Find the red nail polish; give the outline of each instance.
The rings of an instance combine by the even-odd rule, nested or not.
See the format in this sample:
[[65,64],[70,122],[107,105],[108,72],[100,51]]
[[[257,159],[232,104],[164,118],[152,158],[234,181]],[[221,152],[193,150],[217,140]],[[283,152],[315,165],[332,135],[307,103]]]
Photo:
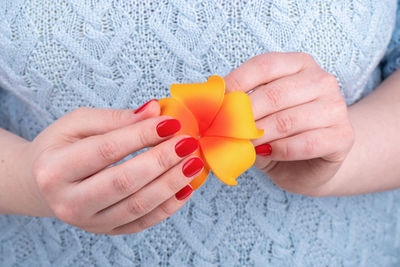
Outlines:
[[199,144],[197,139],[193,138],[194,137],[191,137],[180,140],[175,146],[175,150],[178,156],[180,157],[184,157],[192,153],[197,149]]
[[267,156],[271,155],[272,151],[272,148],[270,144],[263,144],[261,145],[260,145],[256,147],[255,148],[256,154],[262,156]]
[[180,122],[178,120],[174,119],[169,119],[159,123],[156,128],[156,130],[159,136],[162,137],[166,137],[174,134],[180,130],[181,126]]
[[201,171],[204,166],[204,162],[199,158],[197,157],[195,157],[190,159],[183,165],[182,170],[183,174],[187,177],[191,177]]
[[134,111],[134,114],[137,114],[143,111],[148,105],[150,103],[153,101],[158,101],[157,99],[154,99],[150,100],[144,104]]
[[178,200],[183,200],[185,199],[192,194],[193,190],[193,189],[190,185],[189,183],[188,185],[187,185],[177,193],[176,192],[175,196],[177,199]]

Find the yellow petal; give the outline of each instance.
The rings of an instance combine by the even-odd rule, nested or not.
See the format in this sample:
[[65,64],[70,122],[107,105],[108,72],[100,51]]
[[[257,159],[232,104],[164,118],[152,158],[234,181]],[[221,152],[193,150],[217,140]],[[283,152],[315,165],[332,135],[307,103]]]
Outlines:
[[194,190],[198,189],[205,181],[207,178],[209,174],[210,170],[207,164],[204,159],[204,157],[201,151],[201,149],[197,149],[193,154],[193,155],[198,157],[202,159],[204,163],[204,167],[201,173],[190,182],[190,184]]
[[221,108],[215,118],[208,130],[204,134],[203,136],[216,136],[229,137],[243,139],[253,139],[260,138],[265,132],[256,128],[250,98],[244,92],[234,91],[225,95]]
[[204,165],[203,171],[196,177],[190,182],[190,184],[194,190],[198,189],[205,181],[207,178],[209,174],[209,168],[208,168],[205,166]]
[[181,125],[180,131],[176,133],[176,135],[181,134],[187,134],[192,136],[197,137],[199,133],[197,121],[193,115],[182,103],[175,99],[171,98],[164,98],[158,101],[161,109],[161,115],[167,115],[172,117],[180,121]]
[[209,78],[206,83],[180,84],[171,84],[171,93],[172,97],[177,99],[183,103],[193,114],[197,120],[200,133],[201,134],[208,128],[215,117],[223,101],[225,90],[225,84],[224,79],[215,75]]
[[223,137],[202,137],[199,141],[201,150],[204,156],[204,158],[207,164],[216,176],[223,182],[229,185],[236,185],[237,183],[235,179],[241,174],[253,165],[256,157],[253,144],[248,140]]

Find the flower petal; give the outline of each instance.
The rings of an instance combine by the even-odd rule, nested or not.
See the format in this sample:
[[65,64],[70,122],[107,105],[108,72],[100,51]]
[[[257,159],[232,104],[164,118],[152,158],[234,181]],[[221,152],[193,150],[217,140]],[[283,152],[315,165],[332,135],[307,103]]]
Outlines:
[[199,127],[200,134],[204,132],[208,128],[215,117],[223,101],[225,90],[225,83],[223,78],[215,75],[208,78],[207,83],[179,84],[171,84],[171,93],[172,97],[177,99],[183,103],[193,114],[197,120]]
[[254,139],[259,138],[264,135],[264,131],[257,129],[254,120],[250,98],[244,92],[234,91],[225,95],[224,100],[220,109],[214,120],[207,131],[205,132],[203,136],[214,136],[229,137],[243,139]]
[[230,185],[236,185],[237,183],[235,179],[241,174],[253,165],[256,157],[253,144],[248,140],[223,137],[201,137],[199,142],[202,153],[207,164],[216,176],[224,183]]
[[208,167],[204,166],[203,171],[196,177],[190,182],[190,184],[194,190],[198,189],[206,180],[208,176],[210,171]]
[[167,115],[172,117],[180,121],[181,125],[181,129],[175,135],[182,134],[187,134],[192,136],[197,137],[199,133],[198,126],[196,119],[193,115],[182,103],[175,99],[171,98],[164,98],[158,101],[161,109],[161,115]]
[[198,189],[206,180],[209,174],[210,170],[210,169],[205,160],[204,157],[203,152],[202,154],[201,149],[197,149],[193,154],[193,155],[198,157],[202,159],[204,162],[204,166],[202,172],[190,182],[190,184],[194,190]]

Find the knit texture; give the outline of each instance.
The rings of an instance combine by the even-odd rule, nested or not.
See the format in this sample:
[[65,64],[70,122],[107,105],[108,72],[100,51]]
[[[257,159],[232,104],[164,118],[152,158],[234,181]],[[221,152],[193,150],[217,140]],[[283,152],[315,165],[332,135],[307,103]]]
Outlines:
[[[180,0],[137,1],[129,0],[1,0],[0,6],[0,125],[30,140],[56,119],[79,106],[122,108],[133,108],[152,98],[161,98],[169,95],[169,84],[180,82],[204,82],[212,74],[225,75],[252,56],[270,51],[302,51],[310,53],[324,69],[337,77],[342,92],[348,104],[352,104],[380,84],[381,71],[377,66],[385,54],[395,23],[396,0],[250,0],[246,1]],[[395,191],[350,197],[309,198],[288,193],[275,186],[266,175],[253,167],[238,179],[239,185],[235,187],[226,186],[212,175],[182,209],[167,220],[152,228],[137,234],[112,237],[91,234],[53,219],[18,216],[0,216],[0,266],[276,266],[398,266],[400,262],[400,191]],[[391,51],[399,50],[399,32],[391,45]],[[385,63],[385,76],[395,69],[396,65]],[[396,62],[400,60],[387,57],[388,62]]]
[[386,78],[396,70],[400,68],[400,0],[398,0],[396,23],[394,31],[384,59],[382,61],[382,72],[383,78]]

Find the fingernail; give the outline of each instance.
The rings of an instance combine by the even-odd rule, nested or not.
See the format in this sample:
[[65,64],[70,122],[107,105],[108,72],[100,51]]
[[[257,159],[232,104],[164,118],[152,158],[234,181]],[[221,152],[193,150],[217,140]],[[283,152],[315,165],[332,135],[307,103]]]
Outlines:
[[159,123],[156,128],[156,130],[158,134],[160,137],[164,137],[169,136],[179,131],[181,127],[181,125],[179,121],[175,119],[169,119]]
[[190,159],[183,165],[182,170],[183,174],[187,177],[191,177],[201,171],[204,166],[204,162],[199,158],[197,157],[195,157]]
[[271,155],[272,151],[272,148],[270,144],[263,144],[261,145],[260,145],[256,147],[255,148],[256,154],[262,156],[267,156]]
[[175,195],[177,200],[183,200],[190,196],[192,194],[193,190],[193,189],[190,185],[189,183],[188,185],[187,185],[177,193]]
[[153,101],[159,101],[156,99],[152,99],[150,100],[144,104],[134,111],[134,114],[137,114],[143,111],[148,105],[150,103]]
[[176,143],[175,150],[176,152],[179,157],[184,157],[192,153],[197,149],[199,144],[197,139],[193,138],[194,137],[191,137],[180,140],[177,144]]

